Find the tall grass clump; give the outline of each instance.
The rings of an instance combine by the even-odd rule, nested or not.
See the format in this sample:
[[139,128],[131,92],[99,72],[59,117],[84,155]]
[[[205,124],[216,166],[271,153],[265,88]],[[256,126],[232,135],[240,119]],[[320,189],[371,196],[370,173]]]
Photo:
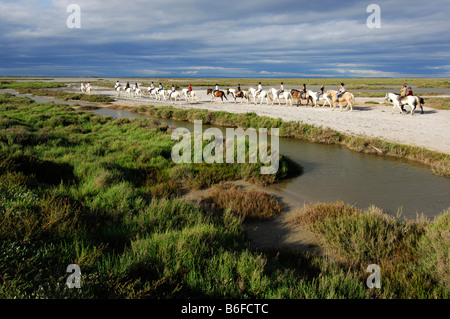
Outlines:
[[246,219],[269,219],[273,217],[282,210],[281,204],[274,198],[270,195],[262,191],[252,190],[243,190],[229,183],[222,183],[213,186],[206,201],[210,202],[219,209],[224,210],[230,210],[232,213],[241,215]]
[[382,270],[383,282],[382,287],[379,291],[375,292],[375,296],[387,298],[445,298],[448,294],[448,277],[442,269],[448,268],[448,245],[446,240],[449,233],[448,212],[434,222],[430,222],[421,218],[414,220],[401,220],[382,213],[380,209],[373,206],[365,210],[358,209],[340,202],[310,205],[301,210],[293,219],[294,223],[304,225],[320,236],[324,244],[332,253],[333,257],[362,275],[369,264],[378,264]]

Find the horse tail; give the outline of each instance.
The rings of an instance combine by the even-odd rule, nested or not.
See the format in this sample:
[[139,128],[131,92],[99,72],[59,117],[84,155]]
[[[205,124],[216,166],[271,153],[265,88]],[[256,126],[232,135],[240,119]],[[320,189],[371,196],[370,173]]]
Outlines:
[[422,104],[425,104],[425,102],[423,98],[421,97],[419,98],[420,104],[424,105]]

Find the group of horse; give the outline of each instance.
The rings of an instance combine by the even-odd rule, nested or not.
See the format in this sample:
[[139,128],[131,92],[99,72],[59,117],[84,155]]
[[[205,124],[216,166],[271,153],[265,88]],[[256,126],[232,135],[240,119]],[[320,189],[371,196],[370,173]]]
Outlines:
[[[339,105],[341,112],[344,106],[346,111],[349,107],[351,111],[355,102],[354,95],[348,92],[346,92],[337,99],[336,100],[337,91],[329,90],[325,93],[318,96],[319,93],[309,90],[301,94],[301,91],[295,89],[287,90],[281,92],[273,87],[269,90],[261,90],[259,91],[252,87],[251,87],[246,91],[238,91],[235,89],[228,89],[226,95],[232,95],[235,103],[237,103],[237,98],[241,98],[241,104],[245,100],[247,100],[247,104],[252,103],[262,105],[265,101],[267,105],[271,104],[272,106],[277,102],[280,106],[283,99],[286,106],[290,105],[293,106],[295,100],[297,106],[303,105],[301,101],[306,101],[306,107],[311,102],[312,107],[318,107],[319,102],[323,102],[322,107],[328,104],[333,111]],[[223,92],[220,91],[216,93],[216,97],[221,97],[220,95],[224,96]]]
[[89,95],[93,93],[97,93],[96,92],[89,84],[84,85],[84,83],[81,83],[80,91],[83,93],[87,93]]
[[142,90],[136,86],[125,88],[119,85],[115,89],[116,92],[119,98],[123,92],[126,98],[141,98],[148,94],[149,99],[164,101],[168,101],[169,100],[174,102],[179,101],[183,98],[188,102],[200,102],[199,96],[197,92],[192,90],[184,89],[180,92],[181,91],[173,91],[165,89],[153,88],[149,87],[145,94],[143,90]]
[[[294,89],[287,91],[279,92],[279,90],[272,88],[269,90],[262,90],[258,92],[255,88],[250,87],[247,91],[232,89],[227,89],[226,95],[224,91],[208,89],[207,95],[211,94],[212,98],[211,102],[215,102],[214,98],[220,98],[222,102],[227,95],[231,95],[236,105],[238,98],[241,98],[241,105],[245,99],[249,105],[253,98],[253,103],[261,105],[265,101],[269,106],[271,100],[272,107],[276,101],[281,106],[280,99],[284,99],[287,107],[289,105],[293,106],[293,100],[296,99],[296,106],[302,105],[302,101],[306,101],[305,107],[311,102],[312,107],[316,107],[323,101],[322,107],[328,104],[333,111],[338,104],[341,112],[343,109],[352,111],[355,104],[355,99],[353,94],[349,92],[345,92],[337,99],[338,91],[333,90],[329,90],[325,93],[320,95],[312,90],[307,90],[304,92]],[[385,100],[393,103],[392,115],[397,107],[403,115],[406,112],[404,106],[408,105],[410,108],[410,114],[413,115],[417,107],[421,107],[421,114],[424,113],[423,108],[424,100],[422,97],[413,95],[402,97],[398,94],[394,93],[386,93]]]
[[[351,112],[355,103],[355,99],[353,94],[349,92],[344,92],[338,99],[336,98],[338,91],[330,90],[319,96],[317,92],[309,90],[301,94],[301,91],[295,89],[287,90],[281,92],[274,88],[259,91],[252,87],[247,90],[238,90],[231,88],[225,91],[219,90],[207,89],[207,96],[211,94],[211,103],[215,103],[218,97],[224,104],[224,99],[228,100],[227,96],[231,95],[236,105],[238,97],[241,99],[241,104],[246,100],[248,104],[252,103],[261,105],[265,103],[273,106],[276,101],[280,107],[283,98],[286,106],[291,105],[292,107],[295,99],[297,107],[303,105],[301,101],[306,101],[305,107],[311,102],[312,107],[320,106],[319,103],[322,102],[321,108],[328,104],[333,111],[339,105],[340,111],[350,109]],[[124,93],[126,98],[140,98],[148,94],[150,99],[176,102],[184,98],[186,102],[200,102],[199,94],[193,90],[189,90],[185,88],[180,91],[174,91],[163,89],[149,87],[146,94],[140,88],[136,86],[125,88],[120,85],[114,88],[119,98]],[[421,113],[424,113],[422,105],[425,103],[423,98],[412,95],[400,98],[399,94],[391,93],[386,93],[385,100],[393,103],[392,115],[397,107],[403,115],[405,111],[404,106],[409,106],[411,110],[409,114],[413,115],[417,107],[421,107]],[[96,91],[89,85],[85,85],[81,82],[81,91],[88,94]]]

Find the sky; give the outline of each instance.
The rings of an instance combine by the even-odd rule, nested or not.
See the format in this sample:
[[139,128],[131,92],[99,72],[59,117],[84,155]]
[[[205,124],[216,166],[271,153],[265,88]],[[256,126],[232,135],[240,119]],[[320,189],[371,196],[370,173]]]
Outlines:
[[[244,78],[382,77],[425,77],[450,78],[450,0],[347,1],[261,0],[151,0],[117,1],[79,0],[0,0],[0,76],[144,77],[213,78],[221,77]],[[67,21],[72,21],[74,11],[66,11],[71,3],[80,7],[80,28],[69,28]],[[380,10],[380,28],[370,28],[367,21],[373,22],[374,11],[366,11],[370,4],[376,4]]]

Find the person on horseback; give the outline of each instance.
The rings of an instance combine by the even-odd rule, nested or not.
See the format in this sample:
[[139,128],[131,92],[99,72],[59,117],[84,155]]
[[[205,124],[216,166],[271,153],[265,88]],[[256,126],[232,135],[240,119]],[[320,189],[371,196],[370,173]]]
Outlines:
[[219,91],[219,85],[217,84],[216,83],[215,88],[213,91],[213,95],[217,92]]
[[171,96],[175,91],[176,90],[174,85],[172,85],[170,94],[169,95],[169,101],[171,97]]
[[261,82],[259,82],[257,91],[255,92],[255,96],[256,96],[262,91],[262,87]]
[[130,88],[130,85],[128,81],[125,88],[126,91],[128,88]]
[[302,94],[305,93],[306,93],[306,84],[303,84],[302,90],[299,94],[299,99],[301,99],[302,98]]
[[336,96],[336,100],[338,100],[346,91],[346,90],[343,82],[342,84],[341,82],[339,91]]
[[163,90],[163,86],[160,82],[159,85],[157,93],[162,90]]
[[400,105],[401,105],[401,101],[403,97],[404,98],[407,94],[407,92],[406,85],[403,85],[400,91],[400,94],[397,99]]
[[279,98],[279,94],[283,93],[284,91],[284,86],[283,82],[281,82],[281,86],[279,91],[277,93],[277,98]]
[[155,89],[154,82],[151,82],[151,84],[149,88],[148,89],[149,94],[150,93]]
[[406,96],[410,96],[411,95],[412,97],[413,93],[412,88],[410,87],[408,87],[408,91],[406,95]]
[[237,84],[237,89],[236,94],[238,94],[241,90],[240,84]]
[[319,96],[324,94],[324,86],[322,83],[321,87],[317,93],[317,100],[319,100]]
[[187,95],[189,96],[192,91],[192,87],[190,83],[189,85]]
[[116,81],[114,88],[116,90],[120,85],[119,81]]

